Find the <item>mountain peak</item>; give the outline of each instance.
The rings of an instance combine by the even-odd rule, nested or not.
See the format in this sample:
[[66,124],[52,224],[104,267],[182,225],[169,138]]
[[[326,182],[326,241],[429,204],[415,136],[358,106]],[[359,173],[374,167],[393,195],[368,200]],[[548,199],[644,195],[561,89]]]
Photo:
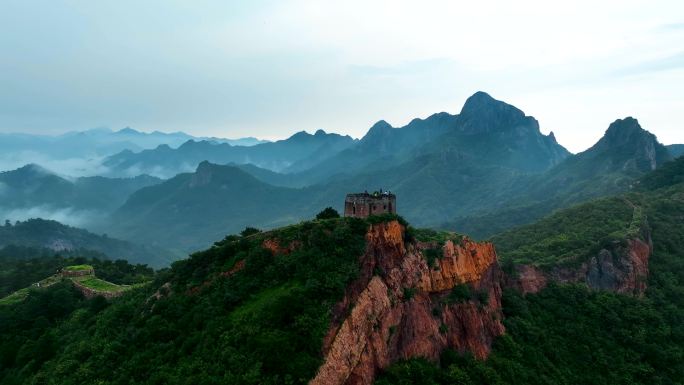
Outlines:
[[650,133],[642,128],[639,123],[638,120],[632,117],[627,117],[623,119],[618,119],[611,123],[605,133],[604,138],[607,140],[615,142],[623,142],[629,139],[631,135],[648,135]]
[[135,134],[139,134],[139,132],[127,126],[127,127],[124,128],[116,132],[118,134],[130,134],[134,135]]
[[382,129],[393,128],[387,121],[383,120],[380,120],[374,124],[371,128],[371,130],[376,129]]
[[[530,133],[536,136],[540,136],[539,126],[534,118],[526,116],[523,111],[513,106],[501,101],[495,99],[485,92],[479,91],[467,99],[458,117],[462,131],[469,134],[486,133],[516,132],[525,135]],[[525,130],[520,131],[520,127],[525,127]]]
[[613,147],[629,145],[635,145],[638,143],[658,143],[657,138],[651,133],[641,127],[637,119],[631,117],[627,117],[623,119],[618,119],[611,123],[603,136],[599,142],[602,146]]
[[376,134],[382,132],[386,132],[389,130],[393,129],[393,128],[389,123],[384,120],[379,120],[381,121],[376,122],[369,130],[366,136]]
[[587,150],[588,153],[599,154],[599,153],[614,154],[611,156],[624,164],[623,169],[634,168],[644,171],[653,170],[659,165],[670,159],[670,156],[665,147],[659,143],[655,135],[644,129],[640,125],[637,119],[631,117],[627,117],[623,119],[618,119],[610,124],[604,135],[591,149]]
[[521,118],[525,116],[523,112],[517,108],[499,100],[495,99],[485,92],[481,91],[478,91],[467,99],[461,111],[461,115],[470,116],[470,115],[481,114],[491,115],[496,113],[500,114],[504,113],[517,116]]
[[34,163],[30,163],[16,170],[17,172],[26,174],[43,175],[48,175],[53,174],[52,172],[37,164]]
[[471,104],[480,104],[493,103],[497,102],[497,100],[487,93],[483,91],[477,91],[466,100],[466,105]]

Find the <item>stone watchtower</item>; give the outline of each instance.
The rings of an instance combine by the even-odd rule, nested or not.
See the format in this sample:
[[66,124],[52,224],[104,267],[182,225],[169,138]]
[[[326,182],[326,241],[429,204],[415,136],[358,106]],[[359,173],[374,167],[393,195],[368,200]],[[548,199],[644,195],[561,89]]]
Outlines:
[[345,217],[352,217],[365,218],[369,216],[387,213],[396,214],[396,196],[390,192],[381,190],[370,193],[366,192],[349,194],[346,196],[344,214]]

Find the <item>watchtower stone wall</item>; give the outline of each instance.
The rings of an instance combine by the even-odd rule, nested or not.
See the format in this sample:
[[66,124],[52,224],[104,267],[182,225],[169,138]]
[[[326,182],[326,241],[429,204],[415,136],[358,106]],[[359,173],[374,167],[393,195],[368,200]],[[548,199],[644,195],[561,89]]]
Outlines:
[[360,193],[349,194],[346,196],[344,214],[345,217],[352,217],[365,218],[372,215],[376,215],[388,213],[396,214],[396,196],[389,192],[375,192],[371,193],[366,192]]

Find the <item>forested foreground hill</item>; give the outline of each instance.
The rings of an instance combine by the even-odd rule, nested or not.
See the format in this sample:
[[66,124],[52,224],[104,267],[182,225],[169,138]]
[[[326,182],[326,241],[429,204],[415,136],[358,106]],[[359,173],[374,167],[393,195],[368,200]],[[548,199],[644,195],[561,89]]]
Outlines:
[[[499,270],[491,244],[474,242],[456,234],[406,228],[393,218],[313,220],[267,232],[250,229],[229,237],[157,274],[155,282],[110,302],[85,302],[62,288],[46,292],[52,305],[42,308],[32,301],[0,308],[0,320],[35,319],[18,340],[10,328],[23,328],[21,323],[2,323],[11,326],[0,338],[0,382],[10,384],[46,383],[51,384],[263,384],[352,383],[356,378],[384,384],[679,384],[684,376],[684,238],[684,185],[679,177],[682,163],[670,163],[641,181],[639,191],[561,211],[535,224],[495,236],[504,271]],[[505,282],[516,279],[516,266],[523,263],[542,268],[579,263],[604,248],[637,237],[653,244],[645,293],[618,294],[609,290],[589,290],[586,285],[548,283],[543,289],[524,295]],[[60,296],[72,298],[56,310]]]

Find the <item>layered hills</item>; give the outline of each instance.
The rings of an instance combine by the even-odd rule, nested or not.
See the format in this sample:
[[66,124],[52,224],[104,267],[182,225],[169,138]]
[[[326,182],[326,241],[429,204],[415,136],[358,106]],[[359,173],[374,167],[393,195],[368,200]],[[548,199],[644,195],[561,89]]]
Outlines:
[[[649,173],[632,192],[559,211],[541,221],[494,237],[492,242],[476,242],[460,234],[413,228],[397,217],[346,218],[313,220],[264,232],[252,229],[227,237],[158,274],[153,284],[127,293],[107,304],[86,305],[57,324],[45,323],[31,334],[13,337],[19,349],[2,349],[1,379],[22,382],[49,380],[65,384],[136,382],[273,384],[284,383],[366,384],[419,383],[451,384],[650,383],[676,383],[684,374],[678,362],[684,356],[683,301],[680,295],[684,278],[683,202],[684,187],[679,176],[684,158]],[[42,339],[55,338],[60,344],[29,361],[19,351],[30,351]],[[31,298],[10,307],[13,312],[28,312]]]
[[[340,209],[346,192],[380,188],[390,190],[398,196],[399,212],[415,225],[447,228],[483,237],[517,225],[529,223],[555,210],[598,197],[628,191],[639,177],[672,158],[667,149],[632,117],[615,121],[595,145],[580,154],[572,155],[555,141],[553,134],[542,135],[537,121],[516,108],[480,92],[467,99],[459,115],[439,113],[397,129],[382,121],[374,125],[366,136],[304,171],[296,173],[279,173],[247,164],[217,165],[203,162],[193,173],[182,174],[159,185],[139,190],[115,214],[107,231],[124,238],[142,242],[161,242],[178,249],[189,251],[208,246],[213,239],[248,226],[271,228],[311,217],[320,207],[331,206]],[[251,147],[254,151],[266,146],[284,146],[293,139]],[[316,141],[316,135],[325,138],[330,134],[319,133],[306,138]]]
[[103,164],[109,171],[109,175],[118,176],[127,176],[145,173],[166,178],[195,169],[203,161],[209,161],[213,163],[222,164],[234,163],[239,164],[250,164],[273,171],[296,170],[307,168],[352,145],[355,141],[351,137],[326,133],[322,130],[318,130],[314,135],[301,131],[284,140],[258,144],[250,147],[240,146],[234,146],[227,143],[218,143],[210,141],[197,141],[191,140],[184,143],[176,149],[166,145],[161,145],[156,148],[135,153],[131,151],[125,151],[111,156],[104,160]]
[[555,210],[594,198],[628,191],[633,188],[638,179],[659,167],[672,158],[667,148],[658,142],[655,136],[641,127],[635,118],[618,119],[610,125],[601,139],[588,150],[572,156],[544,173],[520,179],[518,184],[509,194],[503,205],[492,205],[479,213],[473,213],[442,225],[448,228],[457,228],[480,237],[487,236],[517,225],[529,223]]
[[108,178],[96,176],[92,177],[66,178],[35,164],[30,164],[13,171],[0,172],[0,219],[5,213],[5,218],[25,219],[37,216],[49,217],[50,213],[68,210],[74,219],[79,214],[89,216],[105,215],[122,205],[131,194],[140,189],[161,182],[157,178],[145,175],[138,176],[131,178]]

